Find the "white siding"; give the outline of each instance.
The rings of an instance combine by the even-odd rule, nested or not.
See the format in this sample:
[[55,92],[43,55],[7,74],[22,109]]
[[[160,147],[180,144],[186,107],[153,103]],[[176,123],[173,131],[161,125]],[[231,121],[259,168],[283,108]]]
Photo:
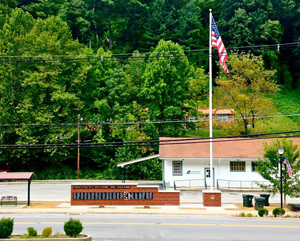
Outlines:
[[[205,168],[209,168],[209,159],[165,159],[164,172],[163,180],[167,183],[169,183],[172,188],[175,181],[182,180],[181,182],[180,183],[184,186],[190,185],[195,186],[204,186],[204,181],[193,181],[189,183],[188,181],[182,181],[184,180],[201,179],[205,179],[205,174],[204,172]],[[259,181],[266,181],[257,172],[253,172],[251,164],[253,160],[249,160],[239,159],[240,162],[245,162],[246,168],[245,172],[230,172],[230,161],[237,161],[237,159],[214,159],[213,164],[215,176],[215,187],[217,178],[218,179],[235,181],[229,183],[230,187],[240,187],[241,185],[244,187],[252,187],[256,185],[250,182]],[[172,161],[182,161],[182,169],[183,171],[182,176],[174,176],[173,173]],[[219,181],[220,186],[228,185],[228,181]],[[243,181],[242,184],[237,181]]]

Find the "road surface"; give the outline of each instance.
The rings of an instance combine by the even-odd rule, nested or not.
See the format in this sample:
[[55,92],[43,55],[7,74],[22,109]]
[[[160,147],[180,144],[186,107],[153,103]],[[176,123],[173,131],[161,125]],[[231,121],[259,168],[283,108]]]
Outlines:
[[[63,228],[63,224],[71,218],[78,219],[83,223],[84,229],[82,233],[92,235],[93,239],[97,241],[111,240],[141,240],[145,241],[152,240],[181,240],[185,241],[190,240],[221,240],[225,241],[246,240],[265,240],[263,241],[274,240],[286,241],[291,240],[299,240],[300,228],[300,218],[248,218],[217,216],[187,216],[137,215],[111,215],[88,214],[76,215],[54,214],[38,214],[34,215],[16,214],[10,214],[5,216],[14,218],[15,224],[13,234],[22,234],[26,233],[28,227],[34,227],[40,235],[43,229],[49,226],[53,228],[53,233],[64,233]],[[0,219],[4,216],[0,213]]]

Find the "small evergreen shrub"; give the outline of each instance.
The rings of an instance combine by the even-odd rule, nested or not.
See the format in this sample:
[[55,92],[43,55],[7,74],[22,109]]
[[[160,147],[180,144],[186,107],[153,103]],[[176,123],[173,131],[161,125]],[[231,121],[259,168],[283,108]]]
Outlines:
[[67,236],[73,237],[77,237],[81,232],[83,229],[82,223],[78,220],[75,220],[71,218],[71,219],[64,224],[64,230]]
[[275,208],[273,211],[273,213],[274,217],[283,216],[285,214],[285,210],[282,208]]
[[37,232],[33,227],[29,227],[27,228],[28,234],[30,237],[36,237],[37,236]]
[[258,214],[260,217],[267,216],[269,212],[267,209],[263,208],[261,209],[259,209]]
[[245,217],[246,216],[244,212],[241,212],[240,215],[241,217]]
[[14,219],[9,218],[5,218],[3,217],[0,221],[0,238],[6,238],[12,234],[14,225]]
[[249,214],[248,212],[247,217],[253,217],[253,216],[250,212]]
[[47,227],[43,229],[45,230],[42,231],[42,236],[45,237],[49,237],[52,233],[52,228],[51,227]]

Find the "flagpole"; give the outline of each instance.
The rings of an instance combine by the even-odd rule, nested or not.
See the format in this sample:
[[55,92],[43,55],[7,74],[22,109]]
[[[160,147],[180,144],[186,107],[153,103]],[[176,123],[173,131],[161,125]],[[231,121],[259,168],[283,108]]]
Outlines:
[[209,9],[210,13],[209,20],[209,120],[210,148],[210,189],[212,192],[213,188],[213,181],[214,177],[213,172],[213,146],[212,139],[213,135],[212,122],[212,25],[212,9]]

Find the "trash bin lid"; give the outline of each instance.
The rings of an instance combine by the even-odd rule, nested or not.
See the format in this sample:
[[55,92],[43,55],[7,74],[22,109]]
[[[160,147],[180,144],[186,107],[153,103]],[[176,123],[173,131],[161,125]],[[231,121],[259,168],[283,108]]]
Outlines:
[[261,197],[269,197],[271,195],[269,194],[260,194]]
[[264,201],[265,199],[265,197],[255,197],[255,200],[258,201]]
[[254,196],[255,195],[246,194],[241,195],[244,197],[242,198],[253,198]]

